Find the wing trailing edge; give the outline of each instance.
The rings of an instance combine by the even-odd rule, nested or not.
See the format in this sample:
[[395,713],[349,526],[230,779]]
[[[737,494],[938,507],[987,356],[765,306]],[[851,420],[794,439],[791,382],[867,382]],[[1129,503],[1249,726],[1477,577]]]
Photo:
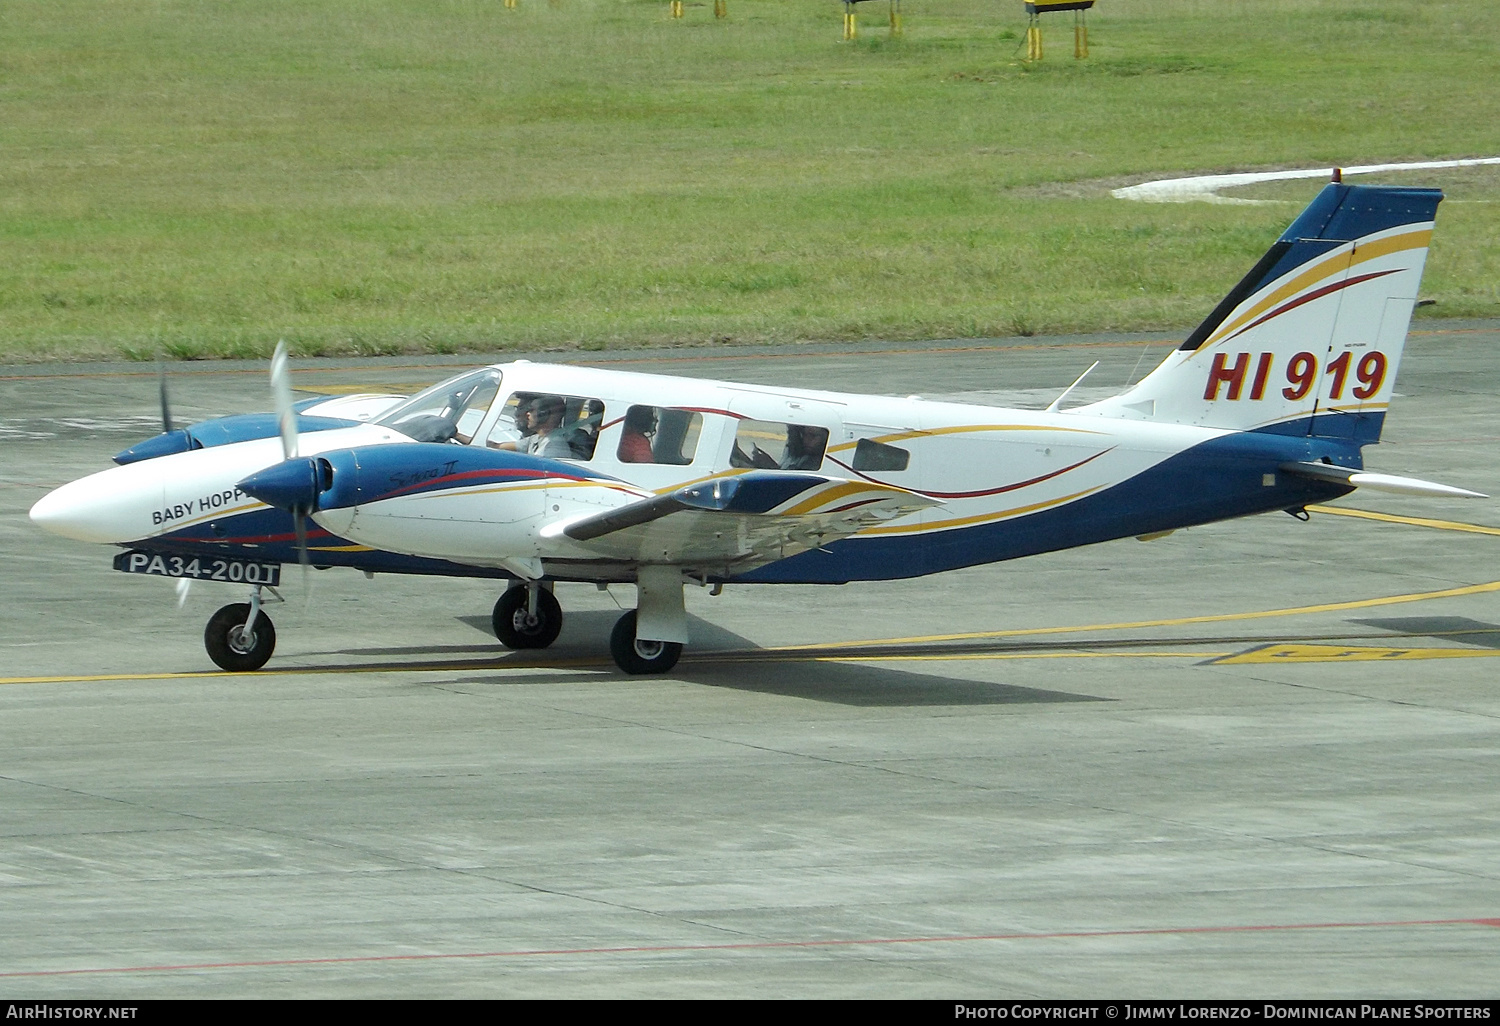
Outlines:
[[702,482],[599,513],[550,525],[541,531],[542,539],[564,537],[604,557],[643,563],[672,563],[697,566],[756,566],[790,556],[941,503],[935,500],[892,486],[798,472],[753,472]]

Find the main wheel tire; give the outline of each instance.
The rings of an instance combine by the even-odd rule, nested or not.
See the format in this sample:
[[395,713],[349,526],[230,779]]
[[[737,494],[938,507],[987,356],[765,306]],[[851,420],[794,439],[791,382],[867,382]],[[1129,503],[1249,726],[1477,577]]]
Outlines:
[[259,612],[248,636],[243,632],[250,610],[249,603],[236,603],[222,607],[209,620],[205,629],[204,639],[207,655],[221,668],[231,671],[251,671],[259,669],[268,661],[274,650],[276,637],[273,623],[263,610]]
[[531,616],[528,611],[528,589],[522,585],[507,590],[496,602],[492,616],[492,625],[496,636],[502,644],[511,649],[545,649],[555,641],[561,630],[563,615],[560,605],[552,592],[544,588],[538,588],[536,616]]
[[611,633],[610,645],[613,658],[619,667],[628,674],[655,674],[664,673],[672,669],[680,657],[683,647],[682,643],[638,640],[636,636],[637,611],[632,610],[625,613],[617,622]]

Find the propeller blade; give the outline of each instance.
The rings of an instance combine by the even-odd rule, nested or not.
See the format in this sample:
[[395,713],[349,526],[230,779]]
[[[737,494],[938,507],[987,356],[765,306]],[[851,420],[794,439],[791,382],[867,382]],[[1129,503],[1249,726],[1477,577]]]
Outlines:
[[298,437],[290,381],[288,356],[285,341],[281,339],[276,348],[270,364],[270,382],[285,458],[290,459],[298,454]]
[[304,596],[306,601],[310,604],[310,561],[308,551],[306,517],[300,510],[293,513],[294,527],[296,538],[296,543]]
[[183,577],[176,580],[175,588],[177,599],[177,608],[181,610],[188,598],[191,590],[192,578]]
[[162,432],[167,435],[174,431],[174,426],[171,414],[166,370],[164,362],[158,360],[159,382],[159,395],[162,424]]

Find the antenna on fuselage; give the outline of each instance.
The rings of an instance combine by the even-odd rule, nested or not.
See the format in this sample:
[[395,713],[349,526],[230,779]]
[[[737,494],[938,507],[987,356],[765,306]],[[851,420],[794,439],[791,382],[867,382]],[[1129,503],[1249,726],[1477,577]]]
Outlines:
[[1100,361],[1096,361],[1086,370],[1046,408],[1045,412],[1056,412],[1064,399],[1098,366]]

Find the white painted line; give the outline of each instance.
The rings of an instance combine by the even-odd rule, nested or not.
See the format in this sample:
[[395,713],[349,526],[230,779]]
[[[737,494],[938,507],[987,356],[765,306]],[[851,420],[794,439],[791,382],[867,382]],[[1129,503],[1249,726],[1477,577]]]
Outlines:
[[[1275,171],[1210,175],[1156,181],[1113,190],[1112,195],[1116,198],[1148,202],[1205,202],[1225,204],[1257,204],[1265,201],[1219,196],[1217,190],[1269,181],[1309,178],[1332,178],[1332,167]],[[1500,156],[1453,160],[1382,164],[1342,168],[1342,175],[1349,176],[1392,171],[1432,169],[1500,164]]]

